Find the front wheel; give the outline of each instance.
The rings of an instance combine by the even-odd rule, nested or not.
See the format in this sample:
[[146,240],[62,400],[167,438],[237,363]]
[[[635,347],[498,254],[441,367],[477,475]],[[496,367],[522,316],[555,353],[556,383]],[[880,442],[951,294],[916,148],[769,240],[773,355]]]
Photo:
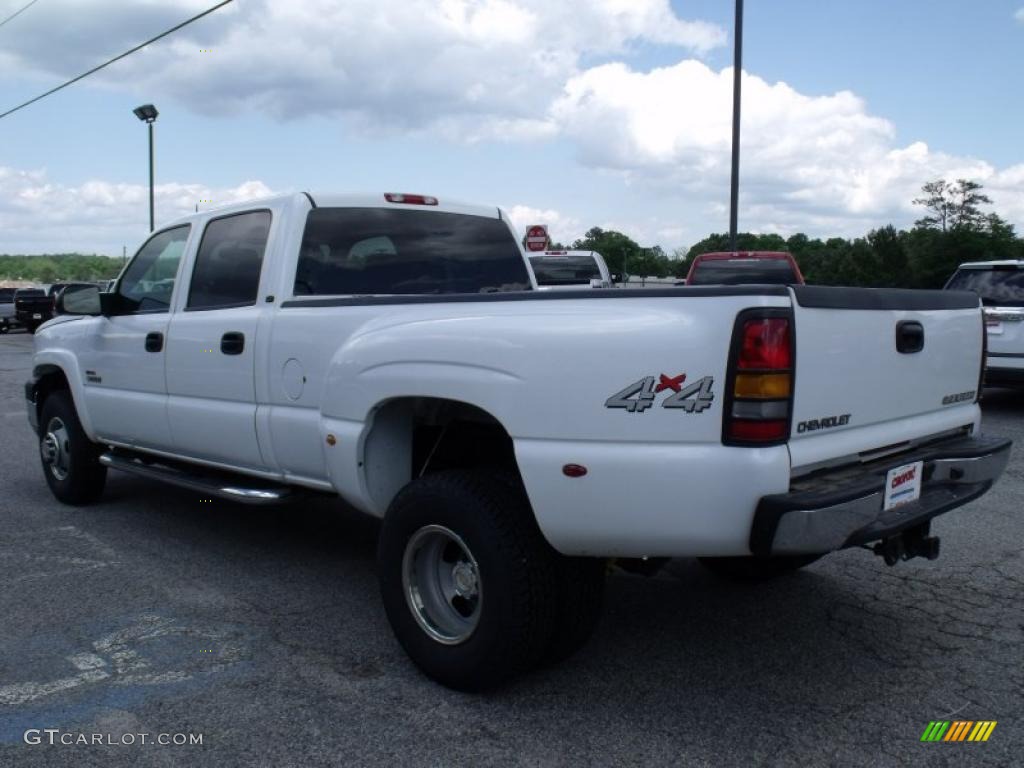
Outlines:
[[808,555],[783,555],[766,557],[756,556],[721,557],[702,557],[698,559],[702,566],[717,576],[734,582],[756,583],[770,580],[798,570],[820,559],[823,554],[810,554]]
[[81,425],[70,394],[67,390],[57,390],[47,396],[43,404],[40,419],[40,453],[44,475],[52,493],[59,501],[72,505],[83,505],[97,500],[102,493],[106,478],[106,467],[99,463],[100,448],[88,438]]
[[417,666],[432,679],[457,690],[478,691],[491,688],[537,665],[548,649],[558,605],[559,556],[541,535],[525,495],[496,474],[474,471],[449,471],[418,478],[401,491],[392,503],[382,525],[378,551],[378,571],[385,610],[396,637]]

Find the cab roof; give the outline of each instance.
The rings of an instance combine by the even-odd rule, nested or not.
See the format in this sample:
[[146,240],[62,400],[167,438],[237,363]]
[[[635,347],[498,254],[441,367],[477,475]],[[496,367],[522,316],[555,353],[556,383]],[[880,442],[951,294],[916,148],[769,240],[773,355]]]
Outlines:
[[385,197],[391,192],[369,193],[298,192],[252,199],[206,209],[177,218],[161,225],[160,229],[208,218],[212,216],[221,216],[264,206],[288,203],[311,204],[315,207],[398,208],[473,215],[507,220],[507,216],[498,207],[467,203],[457,200],[413,193],[400,194],[437,200],[435,204],[392,202]]

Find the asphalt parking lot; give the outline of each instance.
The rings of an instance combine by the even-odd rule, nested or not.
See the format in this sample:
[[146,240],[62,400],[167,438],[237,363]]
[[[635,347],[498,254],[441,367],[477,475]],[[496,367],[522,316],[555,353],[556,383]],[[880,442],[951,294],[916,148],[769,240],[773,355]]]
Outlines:
[[[938,520],[932,530],[942,538],[942,556],[935,562],[915,560],[890,569],[866,550],[843,551],[775,583],[753,587],[720,583],[691,561],[675,561],[657,578],[614,574],[604,619],[591,643],[573,659],[482,697],[452,693],[423,678],[405,657],[386,623],[373,572],[377,523],[328,502],[268,509],[241,507],[112,472],[103,502],[85,509],[64,508],[47,491],[23,408],[22,384],[29,374],[31,337],[19,332],[0,338],[0,765],[269,765],[902,765],[1019,765],[1024,727],[1024,395],[989,389],[985,404],[985,430],[1018,441],[1006,475],[989,495]],[[24,743],[29,728],[77,734],[202,734],[202,745],[60,745]],[[920,743],[920,736],[932,720],[997,720],[987,743]]]

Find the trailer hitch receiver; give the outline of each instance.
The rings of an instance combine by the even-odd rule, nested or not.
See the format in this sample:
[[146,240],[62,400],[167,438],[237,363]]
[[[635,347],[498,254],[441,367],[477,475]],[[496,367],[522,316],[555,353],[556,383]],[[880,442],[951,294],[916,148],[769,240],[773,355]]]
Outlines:
[[915,557],[924,557],[931,561],[938,558],[940,550],[940,538],[929,536],[930,528],[930,522],[925,522],[879,542],[872,547],[872,551],[877,555],[882,557],[887,565],[892,566],[903,560],[908,560]]

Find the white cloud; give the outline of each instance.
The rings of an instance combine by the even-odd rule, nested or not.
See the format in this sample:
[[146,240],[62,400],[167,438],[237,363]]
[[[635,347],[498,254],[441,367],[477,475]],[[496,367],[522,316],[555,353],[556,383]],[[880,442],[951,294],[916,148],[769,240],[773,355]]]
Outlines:
[[1015,12],[1014,17],[1020,23],[1024,24],[1024,6]]
[[[224,115],[252,109],[284,120],[314,114],[341,115],[374,132],[437,129],[460,138],[493,137],[511,130],[516,137],[547,134],[539,119],[584,57],[601,59],[625,53],[636,43],[655,43],[701,53],[725,43],[725,32],[715,25],[677,18],[667,0],[407,0],[399,4],[370,0],[278,2],[271,0],[239,1],[93,77],[111,84],[131,83],[138,93],[170,93],[199,112]],[[91,0],[86,13],[83,0],[53,0],[40,6],[21,24],[20,34],[6,45],[6,57],[22,70],[64,75],[77,73],[186,17],[207,0],[180,2],[173,7],[151,0],[128,8],[113,0]]]
[[[893,221],[905,224],[915,216],[911,203],[922,183],[937,178],[969,178],[983,183],[1000,211],[1019,225],[1024,224],[1024,191],[1018,181],[1024,165],[999,171],[985,161],[933,151],[921,141],[898,147],[891,123],[869,114],[863,101],[849,91],[814,97],[799,93],[785,83],[771,83],[746,73],[743,79],[741,174],[742,227],[781,232],[824,230],[838,234],[861,234],[868,228]],[[594,67],[569,80],[563,94],[550,110],[553,122],[578,144],[581,161],[590,166],[619,172],[631,183],[651,185],[669,194],[696,201],[711,193],[719,197],[727,190],[730,162],[732,69],[714,71],[699,61],[688,60],[671,67],[638,73],[621,62]],[[709,206],[708,214],[720,215],[721,209]]]
[[[4,232],[0,250],[7,253],[27,253],[81,251],[120,256],[122,244],[130,250],[141,244],[148,231],[148,186],[93,180],[76,186],[50,181],[45,170],[26,171],[0,166],[0,232]],[[260,181],[246,181],[234,187],[215,189],[201,184],[183,183],[158,184],[154,189],[157,225],[193,211],[200,200],[212,200],[214,206],[271,195],[271,190]],[[201,209],[212,206],[200,203]]]
[[584,232],[579,220],[571,216],[567,216],[554,209],[541,209],[519,204],[510,206],[505,209],[520,237],[528,226],[536,224],[547,225],[549,235],[552,241],[568,245],[583,236]]

